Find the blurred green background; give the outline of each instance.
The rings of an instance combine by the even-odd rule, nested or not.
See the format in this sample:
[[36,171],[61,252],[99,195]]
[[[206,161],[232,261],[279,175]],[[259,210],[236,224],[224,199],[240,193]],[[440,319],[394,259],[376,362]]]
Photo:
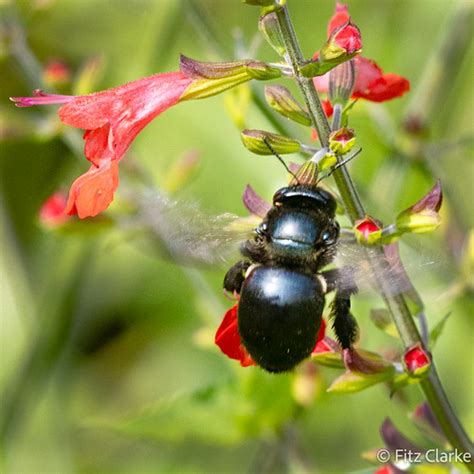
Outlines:
[[[0,360],[2,472],[21,473],[174,472],[178,473],[317,472],[374,471],[360,454],[382,444],[378,429],[387,415],[415,441],[423,442],[407,416],[423,398],[417,385],[392,398],[381,384],[358,394],[335,397],[324,390],[340,372],[307,367],[296,374],[273,376],[226,359],[213,344],[213,335],[229,305],[220,290],[226,267],[187,268],[140,248],[139,242],[121,228],[92,225],[66,233],[39,225],[38,212],[45,199],[58,189],[66,190],[73,179],[87,169],[80,136],[58,126],[55,109],[15,109],[7,97],[27,95],[42,84],[42,67],[55,58],[70,67],[73,82],[82,76],[84,91],[100,90],[160,71],[177,71],[179,53],[201,60],[233,59],[252,44],[257,33],[258,9],[233,0],[116,0],[37,0],[14,2],[0,0],[0,121],[1,351]],[[452,313],[433,354],[451,402],[468,430],[473,434],[472,274],[466,245],[472,225],[473,47],[466,21],[473,3],[442,0],[361,0],[348,2],[351,15],[363,34],[365,56],[376,60],[385,71],[404,75],[411,80],[412,93],[385,105],[358,102],[350,118],[364,152],[350,166],[368,211],[386,222],[427,192],[439,177],[446,195],[443,226],[433,234],[408,239],[403,251],[409,271],[426,304],[429,325]],[[122,164],[119,196],[109,213],[117,213],[126,190],[133,190],[135,166],[160,186],[168,170],[183,154],[195,149],[201,158],[197,174],[175,194],[182,201],[198,202],[207,214],[246,213],[240,197],[247,182],[266,198],[285,183],[285,172],[275,158],[252,156],[240,143],[239,131],[225,107],[225,95],[186,103],[167,111],[140,134]],[[325,39],[327,22],[334,9],[333,1],[288,0],[302,49],[309,58]],[[382,304],[376,297],[363,292],[353,303],[361,328],[361,346],[383,352],[400,347],[398,341],[378,331],[368,318],[369,310]],[[258,107],[250,103],[244,126],[275,131]],[[425,121],[423,135],[408,134],[401,126],[409,116]],[[262,42],[256,56],[263,60],[277,60],[270,47]],[[309,132],[279,121],[293,133],[310,143]],[[59,87],[62,93],[71,93],[71,83]],[[252,84],[252,90],[260,94],[264,84]],[[87,80],[84,68],[97,69]],[[306,397],[303,405],[295,387]]]

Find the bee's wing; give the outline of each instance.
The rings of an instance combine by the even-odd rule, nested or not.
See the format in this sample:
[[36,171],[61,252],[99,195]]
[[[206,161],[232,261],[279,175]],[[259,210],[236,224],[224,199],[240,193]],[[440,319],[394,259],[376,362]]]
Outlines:
[[135,200],[138,210],[137,217],[132,219],[131,225],[142,233],[147,242],[151,243],[153,249],[158,251],[160,255],[168,257],[184,265],[197,265],[223,263],[238,259],[239,244],[251,236],[259,223],[259,218],[242,218],[236,215],[228,213],[217,215],[206,214],[198,203],[176,200],[155,191],[148,191]]
[[[337,268],[347,268],[360,291],[371,289],[377,291],[383,283],[384,291],[392,295],[403,293],[418,302],[419,298],[406,270],[411,273],[415,267],[418,273],[420,269],[427,270],[434,269],[437,265],[436,261],[425,254],[418,252],[411,256],[409,265],[404,265],[400,257],[398,244],[385,245],[383,254],[374,248],[363,247],[354,242],[342,239],[338,244],[336,259]],[[351,279],[343,279],[349,282]]]

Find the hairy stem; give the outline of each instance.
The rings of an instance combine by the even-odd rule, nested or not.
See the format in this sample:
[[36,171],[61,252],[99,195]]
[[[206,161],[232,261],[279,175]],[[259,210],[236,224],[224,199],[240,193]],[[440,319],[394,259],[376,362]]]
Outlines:
[[[317,131],[322,147],[327,146],[330,130],[330,126],[322,108],[320,99],[311,79],[307,79],[300,74],[300,69],[305,62],[286,6],[277,10],[276,14],[285,44],[288,59],[294,71],[295,77],[308,109],[312,121]],[[421,382],[422,389],[446,436],[452,446],[462,452],[471,454],[470,460],[465,463],[472,470],[474,466],[474,449],[470,440],[454,412],[444,391],[436,371],[433,363],[428,377]],[[406,349],[416,344],[424,345],[403,294],[393,295],[390,285],[387,281],[382,270],[373,265],[379,287],[378,289],[390,312]],[[335,181],[349,217],[353,223],[366,214],[354,184],[346,167],[342,166],[334,173]],[[384,256],[383,247],[376,247],[367,252],[369,262],[373,262]]]

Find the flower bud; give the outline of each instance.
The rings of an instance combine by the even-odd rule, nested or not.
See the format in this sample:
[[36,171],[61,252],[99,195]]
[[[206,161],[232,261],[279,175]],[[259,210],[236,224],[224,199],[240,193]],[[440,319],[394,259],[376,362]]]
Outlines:
[[328,93],[330,101],[333,105],[338,103],[343,106],[347,103],[351,96],[355,85],[355,68],[354,61],[351,60],[339,65],[330,71],[329,76],[329,89]]
[[308,114],[285,86],[273,85],[271,86],[265,86],[265,97],[267,102],[271,107],[282,115],[296,122],[307,126],[311,125],[311,120]]
[[219,93],[253,79],[258,80],[267,80],[277,78],[281,76],[281,71],[266,64],[260,61],[248,60],[225,62],[203,62],[194,60],[185,56],[181,55],[180,60],[180,71],[193,80],[179,100],[198,99],[205,98]]
[[348,21],[332,31],[326,43],[320,51],[319,60],[324,63],[326,62],[335,64],[339,64],[351,58],[361,51],[362,43],[360,31],[356,25],[349,19]]
[[53,87],[60,87],[66,85],[70,81],[71,77],[71,73],[70,69],[64,62],[56,60],[51,60],[46,66],[43,71],[43,80],[46,85]]
[[297,140],[268,132],[259,130],[247,130],[249,129],[241,131],[241,138],[245,147],[255,154],[264,155],[270,155],[274,152],[281,154],[286,154],[299,152],[301,148],[301,144]]
[[46,227],[53,228],[61,225],[68,221],[71,217],[65,213],[65,211],[67,200],[67,195],[62,192],[56,192],[47,199],[42,206],[39,212],[39,221]]
[[382,234],[382,228],[380,224],[369,216],[366,216],[365,218],[356,222],[354,228],[355,236],[357,240],[360,244],[371,245],[381,240]]
[[442,203],[442,192],[439,179],[432,189],[424,197],[411,207],[401,212],[397,217],[396,221],[397,231],[400,233],[408,232],[419,233],[429,232],[437,228],[440,224],[440,216],[438,212]]
[[429,354],[420,344],[416,344],[416,345],[406,351],[404,355],[404,360],[407,371],[413,376],[418,377],[424,375],[429,370],[431,363]]
[[353,130],[344,127],[340,129],[331,133],[329,137],[329,147],[332,152],[338,155],[342,155],[348,152],[352,149],[355,144],[356,140],[355,135]]
[[272,12],[268,14],[263,16],[259,20],[259,29],[269,44],[280,56],[284,57],[286,50],[283,38],[277,19],[276,14]]

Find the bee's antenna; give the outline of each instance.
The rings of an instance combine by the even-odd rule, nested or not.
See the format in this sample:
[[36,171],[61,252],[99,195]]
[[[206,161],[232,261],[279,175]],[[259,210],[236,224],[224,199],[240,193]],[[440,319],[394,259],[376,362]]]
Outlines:
[[282,164],[288,173],[291,174],[298,184],[300,184],[300,183],[297,176],[292,172],[284,161],[282,157],[277,153],[269,142],[267,138],[268,137],[263,136],[263,141],[268,148],[271,152]]
[[322,176],[319,180],[320,181],[323,179],[327,178],[332,175],[335,171],[346,164],[357,156],[362,150],[362,148],[360,148],[350,156],[342,161],[340,162],[329,171],[326,175]]

